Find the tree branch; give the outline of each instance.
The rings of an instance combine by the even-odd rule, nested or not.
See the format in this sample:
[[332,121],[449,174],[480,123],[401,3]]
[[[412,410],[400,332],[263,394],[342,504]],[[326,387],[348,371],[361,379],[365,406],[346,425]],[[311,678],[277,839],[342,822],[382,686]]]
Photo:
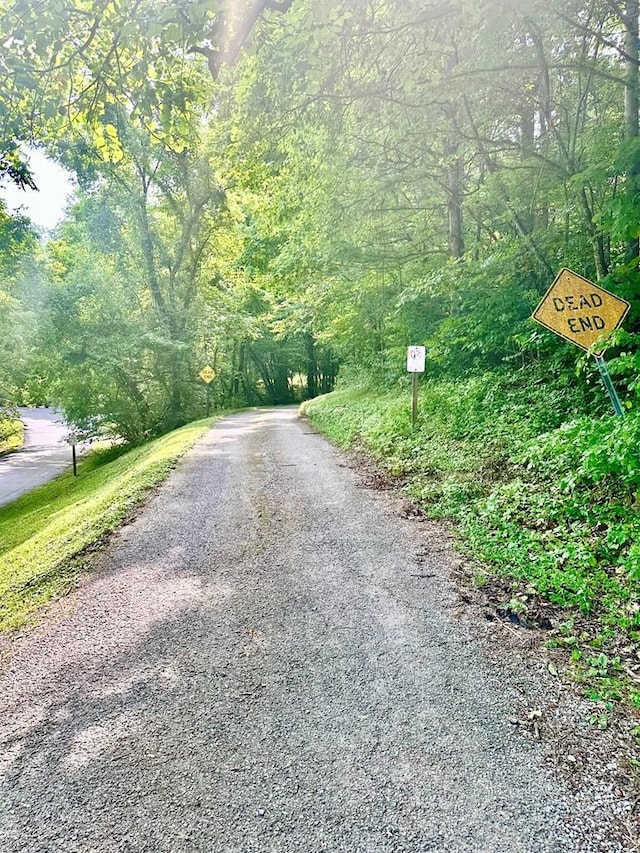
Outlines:
[[[292,5],[293,0],[258,0],[249,10],[247,14],[239,23],[239,27],[236,33],[231,34],[231,22],[227,16],[221,17],[219,24],[220,37],[218,47],[200,46],[191,46],[187,52],[201,54],[207,58],[209,70],[212,78],[216,80],[223,65],[232,65],[237,61],[238,57],[252,30],[264,12],[268,10],[286,13]],[[228,40],[228,47],[223,46]]]

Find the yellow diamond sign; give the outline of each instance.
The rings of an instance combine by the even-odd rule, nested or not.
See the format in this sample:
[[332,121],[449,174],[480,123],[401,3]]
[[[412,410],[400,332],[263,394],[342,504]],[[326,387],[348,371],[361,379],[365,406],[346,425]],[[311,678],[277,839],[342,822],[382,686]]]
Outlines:
[[[630,307],[628,302],[565,267],[560,272],[532,315],[533,319],[561,337],[586,350],[609,333],[620,326]],[[600,356],[604,349],[600,349],[594,354]]]
[[207,364],[199,373],[200,378],[207,384],[208,384],[215,378],[216,374],[214,370]]

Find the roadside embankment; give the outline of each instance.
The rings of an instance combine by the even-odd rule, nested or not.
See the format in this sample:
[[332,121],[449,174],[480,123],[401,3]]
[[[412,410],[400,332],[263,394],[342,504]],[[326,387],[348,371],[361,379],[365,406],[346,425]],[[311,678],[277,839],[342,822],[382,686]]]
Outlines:
[[135,510],[148,492],[165,478],[181,456],[210,427],[212,419],[193,423],[142,446],[131,449],[116,447],[92,453],[80,462],[76,479],[70,471],[0,509],[0,632],[20,627],[37,608],[69,590],[83,568],[83,555],[92,551]]

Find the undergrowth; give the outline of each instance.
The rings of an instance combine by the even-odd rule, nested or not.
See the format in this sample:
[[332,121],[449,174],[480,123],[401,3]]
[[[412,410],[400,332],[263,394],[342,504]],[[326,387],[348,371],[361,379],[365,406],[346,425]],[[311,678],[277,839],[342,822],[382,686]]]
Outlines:
[[623,699],[640,706],[640,595],[640,413],[631,410],[625,418],[616,418],[604,408],[588,417],[578,393],[540,382],[523,381],[521,376],[490,374],[457,383],[426,381],[421,388],[419,422],[411,426],[409,386],[381,393],[365,387],[347,388],[305,404],[304,411],[318,428],[343,447],[358,446],[374,456],[387,470],[400,476],[406,493],[430,516],[456,520],[460,539],[481,569],[477,578],[499,578],[509,613],[525,612],[540,602],[550,603],[558,613],[550,644],[566,648],[577,679],[586,682],[591,699]]

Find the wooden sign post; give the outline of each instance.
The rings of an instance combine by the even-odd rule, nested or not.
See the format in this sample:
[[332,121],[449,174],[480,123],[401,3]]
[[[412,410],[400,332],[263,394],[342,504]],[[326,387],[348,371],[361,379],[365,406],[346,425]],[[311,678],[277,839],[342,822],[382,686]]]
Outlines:
[[415,426],[417,420],[418,400],[418,374],[425,372],[425,365],[426,351],[424,346],[409,346],[407,352],[407,371],[412,374],[412,426]]

